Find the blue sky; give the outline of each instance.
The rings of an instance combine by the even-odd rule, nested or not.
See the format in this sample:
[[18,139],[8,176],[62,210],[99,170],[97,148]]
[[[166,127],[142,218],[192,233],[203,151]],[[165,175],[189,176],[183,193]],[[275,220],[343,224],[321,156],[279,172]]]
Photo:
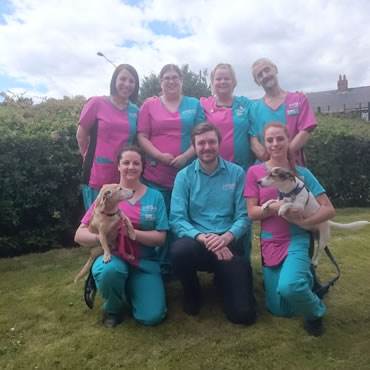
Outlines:
[[370,12],[369,1],[329,0],[291,0],[248,2],[244,0],[234,0],[231,6],[223,0],[124,0],[13,0],[0,0],[0,91],[11,91],[37,97],[41,96],[54,97],[107,94],[113,67],[96,54],[99,50],[115,63],[129,63],[135,66],[141,77],[158,72],[165,63],[189,64],[192,70],[197,71],[206,68],[209,72],[218,62],[228,62],[234,66],[238,80],[236,93],[256,97],[263,93],[251,77],[250,66],[258,57],[268,57],[278,64],[281,86],[289,90],[317,91],[335,89],[339,74],[346,74],[350,87],[370,85],[370,64],[368,60],[370,53],[370,23],[366,17]]

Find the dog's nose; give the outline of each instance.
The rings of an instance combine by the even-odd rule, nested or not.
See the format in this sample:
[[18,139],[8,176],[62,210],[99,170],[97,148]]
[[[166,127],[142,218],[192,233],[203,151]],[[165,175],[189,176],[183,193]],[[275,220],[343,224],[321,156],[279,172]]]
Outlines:
[[259,185],[261,185],[262,181],[260,180],[258,180],[257,183]]
[[137,190],[132,190],[133,193],[137,192],[135,191]]

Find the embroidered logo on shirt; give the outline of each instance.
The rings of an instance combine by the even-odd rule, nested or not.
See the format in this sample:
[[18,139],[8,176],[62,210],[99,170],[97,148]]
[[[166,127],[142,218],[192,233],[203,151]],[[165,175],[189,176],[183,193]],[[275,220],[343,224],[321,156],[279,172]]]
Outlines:
[[148,213],[143,215],[145,221],[154,221],[155,219],[155,215],[152,213]]
[[156,212],[157,208],[156,206],[152,205],[145,205],[147,206],[143,206],[142,209],[143,212],[152,212],[152,213]]
[[195,115],[196,112],[195,109],[186,109],[181,111],[181,116],[187,115],[185,116],[191,116]]
[[228,184],[224,184],[222,188],[224,190],[234,190],[236,185],[235,183],[230,183]]
[[238,116],[242,116],[246,111],[245,107],[241,106],[239,106],[236,111],[236,115]]
[[287,115],[298,115],[299,113],[299,103],[297,102],[292,103],[288,104],[287,111]]

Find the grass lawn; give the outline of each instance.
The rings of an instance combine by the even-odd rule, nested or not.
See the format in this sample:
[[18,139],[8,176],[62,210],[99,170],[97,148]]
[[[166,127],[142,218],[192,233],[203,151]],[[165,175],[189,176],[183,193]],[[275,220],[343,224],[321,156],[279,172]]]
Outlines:
[[[303,330],[301,318],[286,319],[274,317],[265,310],[259,256],[256,237],[253,258],[255,287],[259,308],[259,319],[253,327],[242,327],[227,322],[224,317],[209,274],[202,274],[205,302],[199,317],[189,317],[181,311],[181,291],[178,282],[167,283],[168,299],[168,318],[158,327],[142,327],[128,316],[122,325],[112,330],[106,329],[101,325],[100,300],[96,301],[96,307],[91,311],[85,306],[82,296],[83,281],[76,285],[72,281],[87,256],[87,251],[80,248],[56,250],[45,253],[0,260],[0,313],[0,369],[240,369],[370,369],[370,227],[355,233],[333,232],[331,248],[341,266],[342,276],[325,300],[329,310],[325,320],[326,334],[320,338],[309,337]],[[358,219],[370,219],[370,209],[339,209],[336,219],[343,222]],[[334,271],[326,257],[322,257],[320,268],[320,277],[329,277]]]

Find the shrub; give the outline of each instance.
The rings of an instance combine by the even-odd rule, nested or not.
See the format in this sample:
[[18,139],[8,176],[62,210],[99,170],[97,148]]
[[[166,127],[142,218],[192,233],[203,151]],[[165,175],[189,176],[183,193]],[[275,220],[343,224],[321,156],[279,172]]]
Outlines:
[[[83,212],[82,200],[80,194],[80,179],[81,161],[75,137],[76,124],[84,99],[80,97],[73,99],[65,98],[61,100],[50,99],[44,103],[37,105],[0,105],[0,229],[0,257],[17,255],[37,251],[42,251],[60,246],[71,246],[73,236]],[[322,183],[336,206],[370,206],[370,124],[360,121],[323,116],[319,116],[319,127],[315,130],[307,148],[308,166]]]
[[319,125],[307,145],[306,153],[308,159],[307,164],[326,189],[329,196],[333,202],[337,207],[359,206],[365,207],[370,205],[370,124],[364,121],[347,119],[318,115]]
[[10,256],[29,252],[46,250],[58,246],[71,244],[73,233],[77,225],[83,208],[79,194],[81,160],[79,155],[75,137],[77,117],[81,106],[81,101],[76,101],[70,106],[64,102],[64,107],[61,102],[49,101],[42,105],[21,109],[14,107],[0,107],[0,116],[0,206],[1,210],[0,219],[0,227],[2,231],[0,238],[0,256]]

